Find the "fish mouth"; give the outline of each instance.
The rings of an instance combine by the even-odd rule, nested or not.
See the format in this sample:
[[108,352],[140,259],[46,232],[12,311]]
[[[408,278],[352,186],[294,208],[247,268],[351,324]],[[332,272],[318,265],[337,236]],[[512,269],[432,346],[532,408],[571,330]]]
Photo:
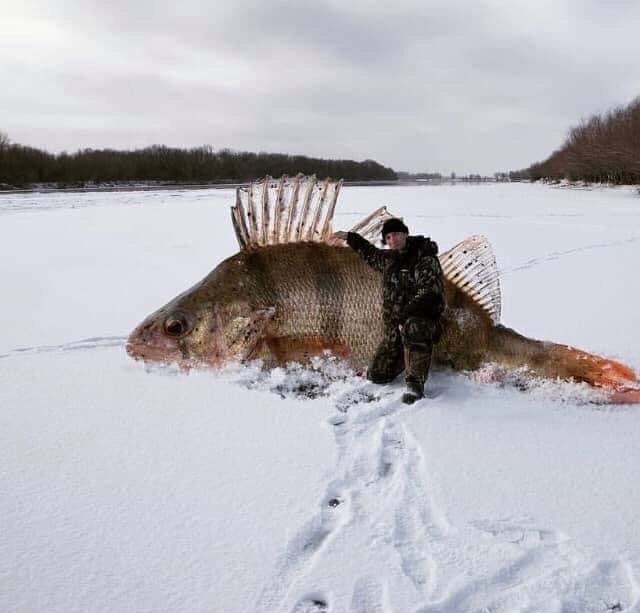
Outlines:
[[184,339],[167,336],[165,332],[166,326],[166,318],[153,319],[144,321],[132,331],[127,340],[126,347],[127,354],[133,359],[147,363],[166,364],[175,364],[181,369],[187,371],[193,368],[206,368],[219,369],[229,361],[227,348],[216,335],[210,347],[200,355],[192,355],[188,349]]
[[164,347],[145,344],[135,339],[127,341],[126,348],[127,354],[133,359],[137,361],[141,361],[146,364],[171,365],[175,365],[181,370],[187,372],[193,369],[221,369],[228,361],[218,356],[212,357],[199,357],[187,356],[178,350],[169,351]]
[[165,348],[161,347],[151,346],[131,339],[127,341],[126,348],[127,353],[132,359],[148,362],[164,362],[168,363],[177,362],[184,362],[184,358],[179,353],[173,352],[168,352]]
[[176,363],[181,366],[186,365],[188,361],[176,340],[168,337],[163,333],[162,326],[156,321],[145,320],[131,332],[127,340],[126,347],[127,354],[133,359],[147,362]]

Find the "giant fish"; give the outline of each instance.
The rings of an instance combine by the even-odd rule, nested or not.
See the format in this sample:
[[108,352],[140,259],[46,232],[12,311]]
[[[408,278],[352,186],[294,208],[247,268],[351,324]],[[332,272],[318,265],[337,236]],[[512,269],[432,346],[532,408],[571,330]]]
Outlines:
[[[231,361],[261,360],[267,368],[293,361],[305,361],[328,352],[349,362],[358,371],[364,372],[382,338],[382,275],[365,264],[348,246],[332,238],[332,220],[342,182],[301,176],[293,178],[265,179],[237,189],[231,218],[241,251],[222,262],[202,280],[147,317],[129,336],[126,349],[132,357],[146,361],[175,362],[184,368],[199,367],[218,368]],[[447,307],[444,314],[444,333],[434,352],[434,362],[458,370],[473,371],[492,364],[503,370],[525,372],[534,377],[584,382],[600,390],[605,401],[616,403],[640,403],[640,378],[631,368],[615,361],[560,344],[528,338],[499,323],[501,303],[499,272],[488,240],[474,235],[439,256],[445,277]],[[372,241],[378,237],[383,221],[392,215],[382,206],[351,229]]]

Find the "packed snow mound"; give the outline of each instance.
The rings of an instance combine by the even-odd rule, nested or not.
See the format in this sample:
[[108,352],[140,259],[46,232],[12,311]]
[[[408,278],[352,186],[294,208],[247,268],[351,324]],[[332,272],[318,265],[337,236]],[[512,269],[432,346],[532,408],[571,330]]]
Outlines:
[[[291,362],[282,367],[264,369],[259,361],[242,365],[237,363],[226,367],[220,375],[249,389],[271,392],[285,398],[308,400],[323,398],[332,400],[335,406],[346,408],[350,405],[377,401],[391,393],[401,393],[403,389],[403,375],[399,376],[391,385],[377,385],[369,383],[364,376],[357,375],[347,363],[334,356],[328,354],[313,359],[310,364]],[[454,372],[450,370],[434,368],[426,387],[426,401],[441,395],[454,394],[457,386],[474,388],[474,392],[480,394],[487,393],[486,387],[508,395],[516,392],[522,395],[524,401],[549,401],[582,405],[607,405],[607,394],[584,383],[544,379],[533,375],[525,369],[511,370],[496,364],[487,364],[476,371],[464,372]]]
[[489,363],[483,365],[480,369],[466,374],[472,381],[482,384],[490,385],[500,389],[513,389],[523,392],[532,401],[548,400],[571,403],[578,405],[603,405],[608,404],[608,397],[607,393],[585,383],[557,380],[551,380],[537,377],[524,368],[516,369],[509,369],[499,364]]
[[[319,398],[332,398],[340,405],[356,404],[380,399],[381,395],[369,390],[365,392],[361,391],[366,381],[364,377],[357,375],[348,363],[327,352],[324,356],[316,356],[307,364],[291,362],[284,366],[268,369],[259,361],[253,361],[245,364],[231,363],[219,372],[207,371],[226,380],[231,380],[248,389],[275,393],[281,397],[308,400]],[[445,379],[453,388],[461,377],[477,384],[507,391],[517,390],[526,394],[532,400],[547,400],[585,405],[607,405],[607,394],[585,383],[550,380],[534,376],[525,369],[510,369],[498,364],[489,363],[474,371],[458,373],[432,369],[432,378],[439,382],[435,389],[427,389],[427,398],[442,393]],[[115,347],[125,347],[126,336],[98,336],[56,345],[46,345],[16,348],[0,354],[0,359],[23,355],[34,355],[53,352],[83,351]],[[144,366],[147,372],[165,373],[172,375],[187,374],[175,364],[149,363]],[[402,375],[390,386],[372,386],[378,388],[398,389],[401,385]]]
[[323,356],[316,356],[307,364],[291,362],[282,367],[265,369],[260,361],[256,361],[245,364],[233,364],[226,367],[222,372],[222,376],[231,379],[247,388],[275,393],[284,398],[311,399],[335,396],[344,386],[357,385],[361,380],[345,362],[328,353]]

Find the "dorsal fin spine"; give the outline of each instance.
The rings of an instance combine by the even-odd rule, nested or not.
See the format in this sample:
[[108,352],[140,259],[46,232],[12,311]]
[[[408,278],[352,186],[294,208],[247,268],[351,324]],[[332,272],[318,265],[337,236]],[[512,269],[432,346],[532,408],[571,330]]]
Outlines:
[[239,192],[236,192],[236,205],[235,210],[232,209],[234,218],[236,222],[238,228],[237,232],[241,237],[245,247],[250,243],[249,232],[245,220],[245,214]]
[[264,179],[261,200],[261,209],[262,213],[261,218],[260,245],[266,245],[268,241],[269,209],[269,183],[272,177],[268,176]]
[[243,236],[240,227],[238,220],[238,211],[233,207],[231,207],[232,217],[232,224],[241,249],[246,249],[248,245]]
[[321,194],[317,201],[311,225],[308,230],[306,239],[312,241],[316,239],[321,216],[329,185],[329,179],[326,179],[320,188],[320,192]]
[[312,175],[308,184],[307,192],[306,192],[302,209],[300,214],[300,218],[298,223],[295,240],[297,241],[304,240],[305,235],[304,232],[304,228],[310,204],[315,186],[317,182],[316,175]]
[[291,199],[288,214],[285,230],[285,241],[288,242],[293,240],[292,231],[292,225],[296,215],[302,174],[298,174],[294,180],[294,183],[292,188]]
[[329,238],[332,232],[332,222],[338,197],[343,183],[341,178],[334,187],[334,191],[332,197],[322,230],[320,238],[325,241]]
[[274,244],[280,242],[280,233],[281,219],[283,212],[283,194],[284,186],[287,176],[283,175],[278,182],[276,197],[274,220],[270,243]]
[[[247,213],[249,225],[249,246],[255,247],[258,243],[258,234],[256,210],[253,195],[253,184],[250,184],[247,191]],[[237,190],[237,195],[240,199],[240,190]]]

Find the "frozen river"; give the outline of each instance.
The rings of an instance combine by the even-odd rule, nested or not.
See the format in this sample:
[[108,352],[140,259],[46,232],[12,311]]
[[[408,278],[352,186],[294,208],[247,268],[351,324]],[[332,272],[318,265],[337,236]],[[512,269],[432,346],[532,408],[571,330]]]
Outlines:
[[[2,288],[0,352],[0,567],[0,610],[22,612],[152,611],[297,612],[595,612],[640,610],[640,407],[593,406],[578,385],[550,384],[524,393],[457,373],[435,372],[429,383],[437,395],[408,409],[399,403],[400,383],[376,391],[376,401],[338,410],[365,383],[332,362],[321,372],[292,368],[263,373],[252,366],[185,375],[170,368],[149,369],[128,359],[123,347],[126,335],[143,317],[198,280],[237,249],[229,217],[234,191],[216,190],[0,195],[0,284]],[[431,235],[443,251],[471,234],[485,234],[492,244],[502,273],[502,322],[528,336],[570,344],[620,360],[640,371],[640,289],[636,278],[640,259],[640,197],[634,189],[574,189],[524,184],[344,187],[336,213],[334,228],[346,230],[382,203],[406,220],[413,233]],[[295,394],[301,380],[317,382],[325,395],[312,401]]]

